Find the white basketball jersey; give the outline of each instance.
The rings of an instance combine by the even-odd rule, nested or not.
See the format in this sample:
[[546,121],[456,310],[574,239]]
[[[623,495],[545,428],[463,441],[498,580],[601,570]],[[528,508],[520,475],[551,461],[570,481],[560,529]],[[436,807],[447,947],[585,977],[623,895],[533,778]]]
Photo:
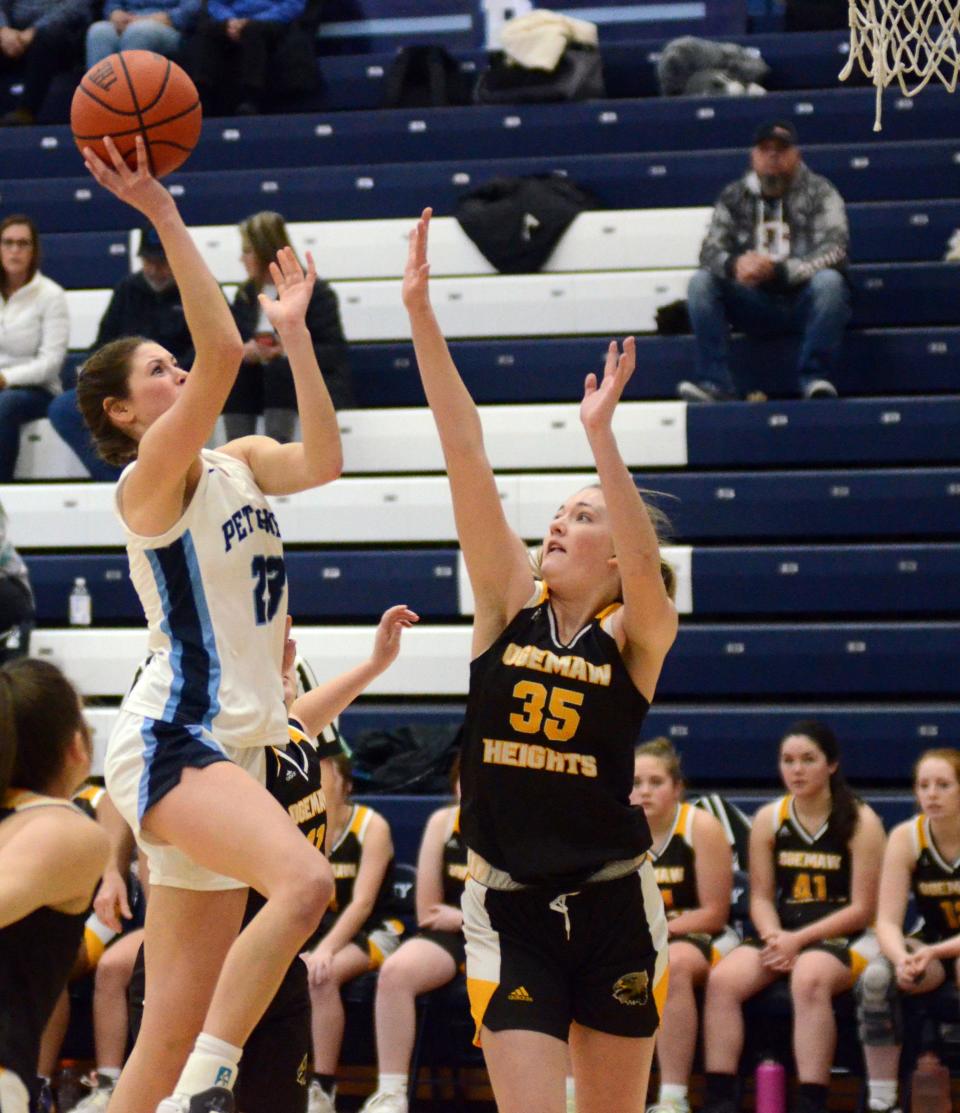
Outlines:
[[119,491],[135,462],[123,472],[113,499],[125,532],[131,579],[137,591],[148,621],[149,657],[123,705],[126,710],[154,719],[205,728],[220,744],[238,747],[287,744],[287,721],[280,674],[287,609],[287,595],[282,543],[276,519],[247,465],[223,452],[202,450],[203,473],[188,507],[179,521],[161,536],[145,537],[130,532],[120,510]]

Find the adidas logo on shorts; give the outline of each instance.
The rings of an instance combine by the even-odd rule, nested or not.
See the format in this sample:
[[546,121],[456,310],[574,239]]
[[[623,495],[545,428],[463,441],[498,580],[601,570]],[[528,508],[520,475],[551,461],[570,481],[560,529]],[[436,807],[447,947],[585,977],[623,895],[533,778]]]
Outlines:
[[533,1003],[533,998],[524,986],[519,986],[506,996],[509,1001],[528,1003]]

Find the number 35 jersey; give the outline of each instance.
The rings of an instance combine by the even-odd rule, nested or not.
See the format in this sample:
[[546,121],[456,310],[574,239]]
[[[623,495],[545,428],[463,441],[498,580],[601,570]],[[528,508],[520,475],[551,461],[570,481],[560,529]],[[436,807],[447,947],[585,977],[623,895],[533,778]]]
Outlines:
[[280,676],[287,602],[282,543],[276,520],[248,465],[220,451],[201,451],[202,474],[186,512],[167,532],[154,537],[141,536],[130,531],[120,510],[119,494],[136,461],[122,473],[115,495],[115,509],[125,530],[131,578],[148,620],[148,659],[122,706],[146,717],[207,730],[220,744],[240,747],[285,744],[288,729]]
[[536,602],[520,611],[493,645],[472,662],[461,768],[461,828],[468,848],[521,884],[574,888],[609,863],[638,858],[652,842],[643,811],[630,805],[634,747],[649,704],[632,683],[614,638],[602,629],[601,622],[614,607],[595,617],[566,646],[560,643],[547,589],[541,586]]

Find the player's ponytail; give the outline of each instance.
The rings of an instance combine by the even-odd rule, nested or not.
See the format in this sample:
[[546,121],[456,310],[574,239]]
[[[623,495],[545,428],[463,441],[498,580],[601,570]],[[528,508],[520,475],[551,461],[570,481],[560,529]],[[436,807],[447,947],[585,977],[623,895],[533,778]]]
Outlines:
[[840,748],[835,734],[829,726],[819,720],[802,720],[791,724],[780,743],[791,735],[799,735],[809,739],[821,750],[829,764],[836,764],[836,768],[830,776],[831,810],[828,830],[845,846],[849,843],[856,831],[859,820],[860,802],[851,790],[840,768]]
[[138,442],[122,430],[112,421],[104,406],[111,399],[125,399],[129,397],[130,360],[137,348],[149,341],[139,336],[128,336],[112,341],[99,348],[82,366],[77,381],[77,403],[98,454],[110,466],[121,467],[137,457]]
[[37,659],[19,659],[0,669],[0,763],[0,786],[4,791],[11,786],[40,793],[47,791],[60,775],[66,753],[78,731],[84,736],[89,752],[89,739],[77,692],[59,669],[49,662]]
[[6,668],[0,668],[0,805],[10,787],[17,754],[17,733],[10,679]]

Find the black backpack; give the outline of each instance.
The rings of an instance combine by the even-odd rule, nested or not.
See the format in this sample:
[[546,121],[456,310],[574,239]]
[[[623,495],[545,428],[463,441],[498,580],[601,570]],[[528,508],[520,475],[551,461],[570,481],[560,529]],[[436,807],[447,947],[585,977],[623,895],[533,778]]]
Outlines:
[[445,48],[439,46],[418,45],[401,48],[391,63],[386,75],[383,106],[387,108],[422,107],[437,107],[469,104],[472,93],[472,81],[461,70],[458,63]]
[[575,101],[604,98],[606,94],[601,55],[596,48],[571,45],[566,48],[555,68],[550,72],[507,63],[504,52],[493,52],[490,57],[490,64],[477,83],[475,94],[476,102],[484,104],[518,104]]
[[594,198],[586,191],[563,177],[545,174],[525,177],[497,177],[466,194],[458,203],[455,214],[460,225],[490,263],[501,273],[531,273],[539,270],[545,263],[568,226],[581,211],[598,207]]

